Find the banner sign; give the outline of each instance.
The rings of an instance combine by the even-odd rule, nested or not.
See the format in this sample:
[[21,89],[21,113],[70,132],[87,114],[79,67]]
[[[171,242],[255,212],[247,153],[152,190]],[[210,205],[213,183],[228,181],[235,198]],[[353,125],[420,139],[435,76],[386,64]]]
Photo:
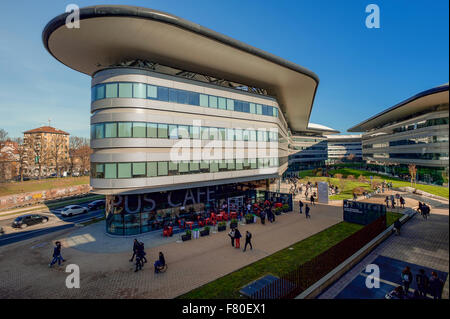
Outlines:
[[343,213],[344,221],[365,225],[369,224],[378,218],[386,215],[386,206],[382,204],[378,204],[361,202],[348,200],[343,200]]

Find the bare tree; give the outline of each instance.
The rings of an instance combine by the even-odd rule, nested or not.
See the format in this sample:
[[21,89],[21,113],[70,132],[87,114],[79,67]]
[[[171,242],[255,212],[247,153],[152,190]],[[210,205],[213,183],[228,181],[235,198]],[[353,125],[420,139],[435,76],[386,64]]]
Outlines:
[[23,176],[24,168],[25,168],[27,164],[26,159],[26,148],[24,143],[23,138],[19,137],[20,138],[15,138],[14,141],[17,145],[17,153],[18,157],[17,159],[19,167],[19,171],[20,181],[23,181]]
[[0,129],[0,142],[5,142],[7,140],[8,136],[8,132],[3,129]]
[[75,136],[71,136],[69,139],[69,169],[72,175],[74,172],[75,162],[77,158],[80,159],[79,156],[79,150],[83,145],[84,142],[82,138]]
[[83,173],[90,170],[90,156],[92,152],[89,139],[75,136],[70,138],[69,143],[69,149],[70,165],[72,174],[74,169],[76,160],[78,160],[80,164],[80,171]]

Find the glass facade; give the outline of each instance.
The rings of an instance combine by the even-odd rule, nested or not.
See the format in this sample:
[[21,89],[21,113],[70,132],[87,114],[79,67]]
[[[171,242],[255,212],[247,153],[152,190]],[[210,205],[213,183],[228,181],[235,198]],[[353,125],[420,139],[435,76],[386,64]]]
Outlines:
[[274,117],[278,117],[278,108],[271,106],[262,104],[258,104],[216,96],[203,94],[189,91],[133,82],[110,82],[112,83],[98,84],[91,88],[91,102],[103,99],[112,98],[124,98],[147,99],[156,100],[181,104],[206,107],[255,114]]
[[209,173],[213,173],[221,171],[230,171],[263,168],[279,167],[285,160],[274,157],[269,158],[259,159],[254,158],[244,159],[215,160],[189,161],[169,161],[147,162],[104,163],[92,163],[91,178],[110,179],[116,179],[164,176],[170,176],[188,174]]
[[106,122],[104,123],[91,124],[91,139],[116,138],[150,138],[173,139],[180,139],[184,138],[210,140],[247,141],[270,142],[278,142],[278,131],[268,131],[247,129],[249,130],[211,127],[203,127],[187,125],[157,123],[135,122]]

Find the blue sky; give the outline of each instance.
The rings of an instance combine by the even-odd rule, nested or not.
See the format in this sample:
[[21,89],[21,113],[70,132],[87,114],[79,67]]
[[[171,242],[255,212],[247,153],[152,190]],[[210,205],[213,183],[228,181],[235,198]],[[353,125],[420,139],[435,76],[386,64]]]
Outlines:
[[[327,125],[344,132],[352,126],[377,113],[419,92],[447,82],[449,77],[449,5],[447,0],[422,1],[391,0],[301,1],[280,0],[276,1],[235,0],[219,1],[196,0],[126,1],[79,1],[43,0],[39,1],[1,0],[0,6],[0,127],[8,131],[11,136],[21,136],[23,131],[46,124],[51,118],[51,125],[67,131],[72,135],[89,137],[90,99],[90,78],[62,65],[47,53],[42,43],[41,32],[48,21],[65,10],[66,4],[75,3],[81,7],[96,4],[126,4],[147,7],[168,12],[199,24],[284,58],[311,70],[319,76],[320,81],[311,117],[311,122]],[[366,29],[365,24],[365,8],[370,2],[380,6],[381,29]]]

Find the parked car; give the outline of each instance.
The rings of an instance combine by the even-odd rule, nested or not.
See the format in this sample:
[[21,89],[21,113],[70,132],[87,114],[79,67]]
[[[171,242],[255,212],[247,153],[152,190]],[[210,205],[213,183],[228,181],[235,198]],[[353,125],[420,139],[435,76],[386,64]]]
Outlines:
[[81,205],[70,205],[65,207],[64,207],[61,213],[61,216],[68,217],[75,215],[86,213],[88,212],[88,208],[80,206]]
[[91,210],[95,210],[100,209],[105,207],[105,200],[96,200],[88,204],[88,209]]
[[18,217],[13,221],[12,226],[14,228],[24,228],[37,224],[44,223],[48,222],[49,218],[48,217],[36,214],[31,214],[29,215],[23,215]]

